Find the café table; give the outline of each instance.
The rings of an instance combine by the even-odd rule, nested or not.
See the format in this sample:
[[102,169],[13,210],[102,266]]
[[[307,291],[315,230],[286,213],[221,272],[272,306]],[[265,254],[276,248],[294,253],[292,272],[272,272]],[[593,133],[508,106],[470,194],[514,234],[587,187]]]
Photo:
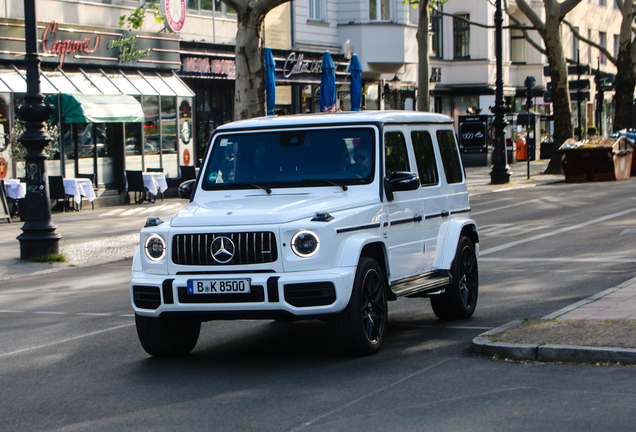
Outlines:
[[16,200],[24,198],[26,195],[26,183],[21,182],[16,179],[10,179],[4,183],[5,187],[5,191],[6,197]]
[[65,193],[74,197],[74,200],[77,205],[81,204],[82,197],[86,198],[92,203],[96,198],[93,185],[90,179],[84,178],[64,178],[64,185]]
[[159,193],[163,194],[168,188],[166,180],[164,173],[160,172],[143,172],[144,186],[147,188],[149,193],[155,196]]

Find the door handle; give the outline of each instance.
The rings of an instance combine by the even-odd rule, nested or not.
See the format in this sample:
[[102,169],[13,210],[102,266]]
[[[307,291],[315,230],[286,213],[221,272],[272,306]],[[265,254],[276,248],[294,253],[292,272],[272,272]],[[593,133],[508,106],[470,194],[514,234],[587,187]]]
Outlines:
[[441,212],[441,216],[444,217],[448,217],[450,215],[449,211],[444,210],[444,211]]

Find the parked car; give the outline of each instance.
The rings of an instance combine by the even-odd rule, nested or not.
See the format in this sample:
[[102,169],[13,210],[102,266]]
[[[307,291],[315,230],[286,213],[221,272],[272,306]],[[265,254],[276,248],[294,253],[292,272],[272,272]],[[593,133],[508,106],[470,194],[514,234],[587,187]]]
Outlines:
[[436,316],[442,319],[463,319],[474,314],[478,293],[478,232],[475,222],[469,218],[470,204],[451,117],[436,114],[398,111],[363,112],[259,118],[226,124],[215,130],[197,180],[180,186],[180,194],[191,202],[173,216],[165,219],[149,218],[142,232],[132,268],[131,295],[139,339],[146,352],[154,356],[187,355],[197,343],[202,321],[233,319],[320,319],[326,321],[334,348],[346,354],[366,355],[378,352],[386,335],[388,302],[401,297],[429,297]]

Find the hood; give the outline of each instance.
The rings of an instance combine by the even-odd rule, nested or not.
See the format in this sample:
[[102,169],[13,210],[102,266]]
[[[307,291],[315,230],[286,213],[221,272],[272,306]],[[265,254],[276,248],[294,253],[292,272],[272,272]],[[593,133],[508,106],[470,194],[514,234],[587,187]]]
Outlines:
[[274,192],[270,195],[262,194],[252,194],[248,195],[238,194],[227,195],[227,191],[221,194],[209,194],[210,200],[197,199],[180,210],[172,219],[171,227],[206,226],[258,225],[271,224],[279,224],[301,219],[311,217],[317,212],[333,212],[378,203],[378,193],[356,191],[356,193],[342,192],[336,192],[331,194],[295,193],[283,194]]

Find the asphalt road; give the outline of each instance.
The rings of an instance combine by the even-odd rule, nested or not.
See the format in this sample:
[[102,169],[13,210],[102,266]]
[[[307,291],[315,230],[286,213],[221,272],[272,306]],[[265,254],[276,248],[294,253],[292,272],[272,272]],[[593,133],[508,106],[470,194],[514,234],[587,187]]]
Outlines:
[[323,324],[314,320],[294,323],[240,321],[204,323],[198,345],[188,358],[163,360],[148,357],[137,341],[128,290],[129,262],[116,263],[0,282],[0,431],[180,431],[199,430],[226,431],[630,431],[634,429],[633,408],[636,404],[636,368],[581,365],[523,364],[472,356],[469,343],[477,334],[515,319],[538,318],[636,276],[634,241],[636,234],[636,179],[628,181],[571,185],[565,183],[475,196],[470,202],[481,233],[480,297],[474,318],[450,323],[436,320],[427,299],[402,299],[390,304],[388,338],[380,354],[365,358],[340,357],[330,352]]

